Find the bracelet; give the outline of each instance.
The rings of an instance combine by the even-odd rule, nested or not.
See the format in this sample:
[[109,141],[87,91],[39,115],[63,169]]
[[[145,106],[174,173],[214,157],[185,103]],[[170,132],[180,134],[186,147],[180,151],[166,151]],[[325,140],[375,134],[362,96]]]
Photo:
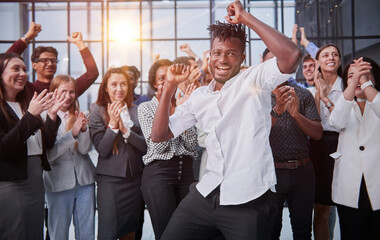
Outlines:
[[107,127],[113,130],[118,130],[119,128],[118,127],[114,127],[110,124],[109,123]]
[[333,106],[335,105],[330,101],[331,102],[327,102],[329,103],[325,106],[329,109]]
[[282,116],[282,114],[279,115],[275,110],[274,107],[273,107],[270,113],[273,117],[277,118],[281,118]]
[[364,89],[370,86],[374,87],[372,86],[374,86],[371,80],[368,81],[361,85],[362,92],[363,90],[364,92]]
[[32,41],[30,40],[24,35],[21,39],[23,40],[28,44]]

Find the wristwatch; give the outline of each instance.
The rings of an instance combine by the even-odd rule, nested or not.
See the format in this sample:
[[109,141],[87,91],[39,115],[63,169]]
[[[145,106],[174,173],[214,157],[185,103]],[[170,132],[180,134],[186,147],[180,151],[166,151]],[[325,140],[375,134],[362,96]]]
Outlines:
[[330,109],[330,107],[334,106],[333,102],[329,101],[331,102],[327,102],[329,103],[325,106],[329,109]]
[[281,118],[282,116],[282,114],[279,115],[275,110],[274,107],[273,107],[270,113],[271,115],[272,116],[276,118]]
[[25,36],[24,35],[21,39],[23,40],[28,44],[32,41],[30,40]]

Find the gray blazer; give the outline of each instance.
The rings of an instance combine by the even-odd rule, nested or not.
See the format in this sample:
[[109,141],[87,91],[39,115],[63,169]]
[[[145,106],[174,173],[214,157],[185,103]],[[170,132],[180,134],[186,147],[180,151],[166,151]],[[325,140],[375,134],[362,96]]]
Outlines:
[[[127,171],[129,171],[130,175],[135,176],[142,173],[143,166],[142,157],[146,152],[147,147],[137,118],[137,107],[133,106],[129,110],[130,117],[134,124],[131,129],[131,133],[126,143],[120,131],[116,133],[107,127],[104,114],[106,109],[94,102],[91,106],[90,122],[89,126],[91,138],[96,149],[99,154],[96,169],[96,173],[99,174],[118,177],[127,177]],[[113,154],[113,149],[115,138],[117,144],[118,154]]]
[[[75,187],[77,178],[78,183],[82,186],[88,185],[94,183],[95,167],[88,154],[91,148],[91,142],[88,128],[85,132],[80,132],[76,140],[72,135],[71,130],[66,132],[64,124],[61,124],[59,128],[55,144],[53,148],[47,151],[47,158],[50,164],[52,170],[48,172],[44,171],[43,178],[46,191],[57,192],[71,189]],[[77,150],[75,147],[76,143],[78,143]]]

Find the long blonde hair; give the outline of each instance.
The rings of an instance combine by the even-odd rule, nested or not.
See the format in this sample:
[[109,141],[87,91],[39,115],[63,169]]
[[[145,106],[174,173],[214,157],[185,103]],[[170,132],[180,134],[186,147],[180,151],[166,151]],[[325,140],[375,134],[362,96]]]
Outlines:
[[75,112],[78,111],[79,113],[79,106],[78,95],[77,86],[75,81],[71,76],[65,75],[57,75],[59,76],[55,76],[50,85],[49,92],[53,92],[62,84],[67,83],[71,83],[74,85],[75,93],[75,99],[69,108],[69,119],[66,126],[66,132],[70,131],[72,128],[76,120]]

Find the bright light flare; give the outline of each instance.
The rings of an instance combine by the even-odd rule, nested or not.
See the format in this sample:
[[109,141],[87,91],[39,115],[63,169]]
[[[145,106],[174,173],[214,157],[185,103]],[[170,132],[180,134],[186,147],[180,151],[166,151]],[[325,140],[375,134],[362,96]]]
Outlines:
[[133,22],[123,22],[125,23],[113,24],[110,26],[110,30],[109,36],[110,40],[114,40],[121,43],[129,43],[134,39],[138,39],[139,37],[139,25],[137,24],[133,24]]

